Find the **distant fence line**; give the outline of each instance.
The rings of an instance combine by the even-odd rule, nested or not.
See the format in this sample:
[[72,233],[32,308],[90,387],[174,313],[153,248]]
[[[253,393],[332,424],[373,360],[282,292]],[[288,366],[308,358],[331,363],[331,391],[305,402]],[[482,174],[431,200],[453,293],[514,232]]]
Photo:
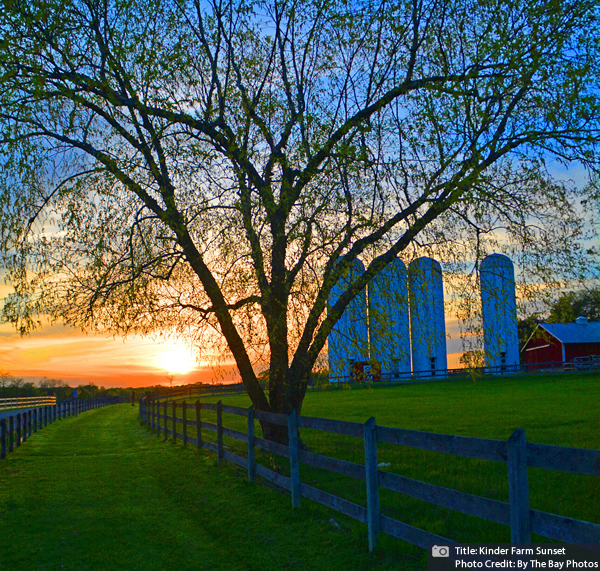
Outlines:
[[168,388],[158,391],[154,391],[145,395],[151,398],[169,398],[187,396],[212,396],[232,394],[245,394],[246,390],[242,382],[237,383],[213,385],[190,385],[172,388]]
[[56,396],[39,396],[37,397],[27,397],[5,398],[0,398],[0,408],[5,410],[19,408],[44,405],[52,405],[56,404]]
[[357,383],[372,382],[384,384],[399,384],[416,383],[449,380],[460,380],[475,376],[480,377],[494,377],[508,375],[512,376],[521,374],[526,375],[544,373],[557,373],[582,372],[600,370],[600,356],[593,356],[589,357],[578,357],[571,361],[557,361],[527,364],[472,367],[456,368],[415,370],[404,372],[388,372],[375,375],[368,370],[357,370],[353,377],[329,377],[330,384],[343,383]]
[[[587,359],[581,359],[575,362],[550,362],[533,364],[505,365],[494,367],[476,367],[456,369],[440,369],[408,372],[404,373],[383,373],[374,379],[368,372],[360,372],[354,378],[342,377],[329,379],[329,383],[324,386],[315,386],[313,379],[309,379],[308,390],[335,390],[343,386],[358,387],[373,384],[373,386],[393,386],[407,384],[422,384],[434,382],[453,381],[460,381],[473,378],[510,376],[519,375],[551,374],[600,370],[600,355]],[[242,382],[230,384],[176,387],[171,389],[167,388],[147,394],[148,398],[160,398],[216,396],[236,394],[247,394]]]
[[[530,509],[527,468],[531,467],[600,476],[600,451],[530,443],[526,441],[525,430],[517,428],[507,441],[449,435],[378,426],[373,417],[363,424],[352,422],[300,416],[270,413],[215,403],[162,402],[144,397],[139,404],[139,413],[142,420],[166,440],[170,434],[174,442],[179,438],[185,446],[189,443],[216,452],[219,465],[226,460],[246,469],[250,483],[258,475],[291,492],[292,506],[299,507],[303,496],[367,524],[370,551],[375,549],[380,531],[423,548],[431,544],[446,544],[455,542],[380,514],[379,489],[384,488],[443,507],[509,526],[513,543],[531,543],[531,532],[569,544],[600,543],[600,525]],[[377,469],[377,443],[387,443],[465,457],[506,463],[508,467],[509,502],[494,500],[405,477]],[[299,428],[304,428],[363,438],[366,459],[363,465],[308,452],[299,447]],[[359,505],[301,482],[300,462],[311,466],[365,481],[368,505]],[[287,427],[289,446],[258,438],[254,433],[254,419]],[[288,458],[290,466],[290,478],[256,463],[254,447]],[[247,417],[247,432],[240,432],[223,426],[223,413]],[[247,457],[239,456],[226,449],[223,444],[223,435],[247,444]],[[206,422],[201,419],[201,410],[215,411],[217,424]],[[203,441],[202,429],[216,432],[216,443]],[[196,429],[196,438],[187,434],[189,425]],[[189,410],[195,411],[195,419],[186,419]],[[177,410],[181,410],[181,418],[177,417]]]
[[18,447],[37,431],[56,421],[69,416],[74,416],[87,411],[109,405],[123,402],[122,397],[103,397],[105,398],[88,399],[64,401],[56,404],[2,413],[0,417],[0,458],[5,459],[8,452],[13,452],[15,447]]

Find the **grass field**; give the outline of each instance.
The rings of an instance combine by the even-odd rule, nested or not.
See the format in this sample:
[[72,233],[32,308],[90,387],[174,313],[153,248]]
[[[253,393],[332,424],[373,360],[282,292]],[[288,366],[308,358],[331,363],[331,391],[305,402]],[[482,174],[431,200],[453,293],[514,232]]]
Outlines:
[[[0,464],[0,570],[182,570],[195,569],[234,570],[348,570],[387,569],[413,571],[426,569],[425,551],[383,535],[379,548],[372,554],[367,554],[366,526],[303,499],[302,508],[293,511],[289,495],[263,485],[247,484],[244,471],[230,464],[216,468],[216,455],[163,441],[138,423],[136,406],[118,405],[95,410],[55,423],[39,432]],[[308,394],[302,414],[362,422],[374,415],[378,424],[438,432],[507,439],[515,428],[526,428],[529,441],[600,449],[600,377],[588,374],[532,379],[506,379],[322,392]],[[386,469],[422,480],[501,500],[507,500],[506,465],[398,447],[379,446],[379,461],[391,464]],[[443,536],[467,542],[509,541],[508,528],[381,490],[382,513]],[[600,478],[529,469],[531,504],[534,508],[600,523]],[[310,449],[335,457],[363,462],[362,440],[303,430],[301,437]],[[302,481],[364,505],[364,483],[301,466]],[[257,454],[257,461],[286,473],[287,462],[267,454]],[[225,424],[245,431],[245,419],[224,414]],[[224,397],[223,402],[243,406],[250,404],[242,397]],[[226,438],[226,445],[234,450],[240,443]],[[213,434],[203,431],[206,440]]]
[[[461,381],[360,388],[307,392],[302,411],[303,415],[363,422],[373,415],[379,424],[417,430],[491,438],[507,439],[515,428],[526,428],[528,440],[540,443],[591,448],[600,448],[600,372],[574,374],[481,379],[475,382],[467,380]],[[222,403],[248,407],[251,403],[247,396],[221,396]],[[216,402],[219,397],[202,399],[207,402]]]
[[407,563],[401,568],[420,569],[421,554],[402,553],[400,549],[367,554],[361,531],[343,525],[339,527],[329,522],[333,515],[317,506],[292,511],[287,496],[263,486],[248,484],[231,465],[217,468],[215,457],[160,441],[138,423],[137,410],[129,405],[117,405],[88,412],[56,423],[36,434],[0,464],[0,570],[5,571],[59,570],[85,571],[248,570],[254,571],[291,569],[326,570],[398,569],[404,558]]
[[[318,392],[308,393],[302,411],[303,415],[364,422],[372,415],[380,425],[466,436],[507,439],[516,428],[526,428],[528,441],[556,445],[600,449],[600,375],[592,374],[487,379],[476,382],[467,381]],[[379,445],[378,461],[387,465],[384,469],[423,481],[502,501],[508,501],[507,464],[449,456],[444,454],[388,445]],[[462,542],[510,541],[510,528],[387,491],[380,490],[382,513],[431,532]],[[530,506],[535,509],[600,524],[600,478],[531,468],[528,472],[530,488]],[[360,463],[364,461],[363,440],[303,429],[301,437],[310,450],[328,456]],[[303,466],[301,468],[302,480],[349,500],[366,505],[364,484],[350,478]],[[287,474],[287,461],[263,453],[256,461]],[[245,419],[224,414],[224,424],[245,432]],[[249,406],[247,397],[222,397],[223,403],[241,406]],[[244,455],[244,445],[225,437],[226,445]],[[210,412],[203,411],[203,419],[215,421]],[[214,440],[214,433],[204,431],[204,439]],[[538,535],[534,541],[550,541]]]

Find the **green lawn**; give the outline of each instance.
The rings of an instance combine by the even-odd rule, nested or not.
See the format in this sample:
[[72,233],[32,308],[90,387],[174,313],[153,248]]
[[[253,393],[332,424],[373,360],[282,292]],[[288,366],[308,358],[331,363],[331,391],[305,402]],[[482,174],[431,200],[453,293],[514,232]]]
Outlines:
[[[183,570],[191,569],[256,570],[351,570],[382,569],[414,571],[426,569],[425,551],[383,535],[377,551],[367,554],[366,526],[303,499],[301,508],[293,511],[289,495],[266,485],[247,484],[245,471],[227,463],[218,469],[215,454],[166,442],[139,424],[136,407],[120,405],[98,409],[55,423],[39,432],[0,464],[0,570]],[[515,428],[526,428],[529,441],[600,449],[600,376],[591,374],[551,377],[503,379],[316,392],[308,394],[302,414],[362,422],[375,415],[378,424],[445,433],[507,439]],[[379,461],[390,465],[383,468],[425,481],[504,501],[508,499],[506,464],[458,458],[437,453],[380,445]],[[509,528],[381,490],[382,513],[437,534],[466,542],[510,541]],[[531,507],[600,524],[600,478],[529,469]],[[311,451],[363,463],[362,440],[305,430],[300,435]],[[365,505],[364,483],[301,465],[302,481]],[[288,462],[268,454],[257,454],[257,461],[286,474]],[[245,418],[224,414],[225,425],[245,431]],[[232,396],[221,399],[228,404],[248,406],[248,398]],[[226,437],[225,445],[243,455],[245,446]],[[203,410],[203,420],[214,421],[214,414]],[[203,431],[204,439],[213,440],[214,433]]]
[[[307,392],[302,411],[303,415],[363,422],[373,415],[381,425],[442,433],[491,438],[507,439],[515,428],[526,428],[529,441],[541,443],[600,449],[600,372],[587,373],[503,378],[489,378],[472,381],[441,382],[370,388],[358,388]],[[248,396],[221,396],[222,403],[240,406],[250,406]],[[207,402],[216,402],[219,397],[201,399]]]
[[[386,387],[345,389],[308,393],[302,415],[364,422],[372,415],[380,425],[466,436],[507,439],[516,428],[526,428],[528,441],[556,445],[600,449],[600,375],[594,374],[505,378]],[[383,468],[408,477],[501,501],[508,501],[507,464],[449,456],[444,454],[390,445],[379,445],[378,461],[387,465]],[[510,542],[509,528],[381,489],[382,513],[431,532],[462,542]],[[600,524],[600,478],[539,469],[529,469],[530,502],[531,508]],[[360,463],[364,461],[362,439],[303,430],[300,437],[312,452]],[[347,499],[366,505],[364,484],[349,478],[303,466],[301,470],[302,480]],[[287,462],[263,453],[256,460],[287,473]],[[243,431],[245,419],[224,414],[224,424]],[[222,397],[223,403],[241,406],[249,406],[247,397]],[[227,445],[243,454],[243,445],[226,438]],[[204,420],[214,420],[214,413],[203,411]],[[205,432],[204,439],[214,440],[214,434]],[[549,541],[539,536],[534,541]]]
[[238,469],[230,465],[217,468],[214,455],[164,443],[140,425],[135,408],[125,404],[95,410],[55,423],[36,434],[0,464],[0,571],[54,570],[92,571],[239,570],[312,570],[423,569],[425,559],[420,550],[403,550],[400,545],[371,554],[366,553],[366,531],[340,522],[339,527],[329,519],[337,516],[315,505],[292,511],[288,496],[265,486],[247,483]]

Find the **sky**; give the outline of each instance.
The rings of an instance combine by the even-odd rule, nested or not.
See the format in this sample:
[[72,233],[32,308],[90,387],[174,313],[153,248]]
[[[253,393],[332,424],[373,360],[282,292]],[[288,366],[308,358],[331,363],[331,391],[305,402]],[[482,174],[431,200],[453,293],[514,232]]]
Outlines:
[[[36,383],[43,377],[63,379],[73,386],[90,383],[106,387],[139,387],[159,384],[169,386],[170,382],[168,375],[172,375],[173,385],[201,382],[210,383],[234,382],[239,380],[239,375],[231,362],[220,365],[219,370],[195,362],[190,350],[183,341],[154,340],[148,337],[132,336],[124,339],[83,333],[70,327],[61,325],[48,325],[26,337],[20,337],[9,324],[2,324],[0,328],[0,370]],[[458,331],[458,322],[449,319],[447,326],[448,367],[452,368],[459,367],[458,360],[461,354],[461,346]]]
[[[137,387],[161,384],[167,386],[185,384],[199,382],[211,383],[218,382],[232,382],[238,379],[232,363],[224,363],[218,371],[206,365],[196,363],[191,351],[183,341],[158,339],[138,336],[130,336],[124,339],[85,333],[71,327],[60,324],[46,324],[30,335],[21,337],[10,324],[0,324],[0,373],[6,372],[36,383],[43,377],[62,379],[72,386],[90,383],[106,387]],[[11,291],[8,286],[0,283],[0,302]]]
[[71,386],[90,383],[107,387],[135,387],[161,384],[169,387],[172,376],[173,385],[201,382],[231,382],[237,379],[230,363],[226,364],[220,372],[209,367],[195,362],[190,350],[182,341],[158,341],[148,338],[133,336],[124,339],[95,335],[90,335],[62,325],[46,326],[30,335],[22,338],[8,325],[0,325],[0,370],[36,383],[41,377],[57,378],[67,381]]
[[[233,362],[224,363],[216,370],[206,364],[196,363],[184,341],[154,339],[147,337],[131,336],[125,339],[89,334],[58,324],[46,325],[29,336],[20,337],[9,324],[0,324],[0,373],[6,372],[36,383],[41,377],[60,378],[73,386],[92,382],[99,386],[110,387],[135,387],[155,385],[177,385],[198,382],[215,383],[240,381]],[[458,322],[446,315],[448,368],[458,368],[462,350]],[[571,178],[580,186],[586,178],[582,168],[568,170],[557,163],[550,167],[558,177]],[[0,302],[10,291],[9,286],[3,284],[0,276]]]
[[[0,373],[7,373],[37,383],[43,377],[62,379],[72,386],[91,383],[106,387],[138,387],[155,385],[174,386],[197,382],[212,383],[228,383],[240,381],[239,375],[232,361],[223,363],[217,369],[205,363],[197,363],[184,340],[169,340],[130,335],[126,338],[89,334],[66,325],[45,323],[41,328],[22,338],[10,324],[0,324]],[[459,368],[458,361],[462,353],[458,322],[447,318],[447,334],[448,368]],[[0,282],[0,304],[12,288]]]

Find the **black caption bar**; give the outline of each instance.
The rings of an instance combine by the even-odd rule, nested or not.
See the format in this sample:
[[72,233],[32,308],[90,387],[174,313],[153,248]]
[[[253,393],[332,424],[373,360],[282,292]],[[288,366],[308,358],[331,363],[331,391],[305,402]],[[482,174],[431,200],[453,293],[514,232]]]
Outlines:
[[596,569],[600,571],[600,544],[575,545],[562,543],[516,544],[505,543],[465,544],[448,543],[428,546],[427,571],[443,571],[477,569],[520,570],[524,571],[549,570],[572,571],[582,569]]

